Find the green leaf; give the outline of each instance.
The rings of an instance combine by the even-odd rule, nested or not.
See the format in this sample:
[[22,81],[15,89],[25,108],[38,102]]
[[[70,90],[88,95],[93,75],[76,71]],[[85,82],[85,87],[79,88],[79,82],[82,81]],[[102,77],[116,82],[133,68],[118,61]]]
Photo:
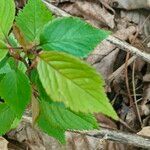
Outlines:
[[66,52],[72,54],[76,56],[83,57],[87,56],[96,46],[99,43],[109,35],[109,33],[103,30],[100,30],[93,27],[87,23],[83,21],[78,18],[66,17],[62,18],[59,18],[55,19],[46,25],[43,31],[40,36],[40,42],[41,46],[43,49],[48,51],[55,50]]
[[13,33],[11,33],[8,38],[9,41],[13,48],[14,47],[19,47],[20,46],[18,42]]
[[27,68],[23,62],[19,61],[18,65],[18,69],[24,73],[27,71]]
[[1,68],[0,69],[0,74],[5,74],[11,71],[11,68],[9,64],[7,63],[6,65]]
[[7,63],[9,57],[7,56],[1,61],[0,62],[0,68],[3,68]]
[[76,113],[72,111],[68,110],[70,109],[65,108],[63,104],[54,102],[52,103],[44,101],[41,101],[41,105],[42,109],[41,113],[44,113],[45,117],[48,118],[51,123],[55,126],[61,128],[65,130],[69,129],[82,130],[89,130],[98,128],[96,121],[96,120],[93,116],[89,114],[90,115],[84,115],[81,113]]
[[[42,100],[40,104],[41,106],[41,114],[38,120],[38,123],[40,127],[45,129],[45,132],[49,133],[51,135],[51,129],[44,128],[45,124],[47,126],[49,125],[63,132],[69,129],[76,130],[89,130],[98,128],[98,126],[96,122],[96,119],[90,114],[75,113],[64,107],[64,105],[60,103],[48,102]],[[58,139],[58,134],[54,134],[56,135],[52,135]],[[45,122],[46,123],[42,124],[44,120]]]
[[19,119],[16,117],[11,125],[11,127],[9,128],[13,129],[17,128],[17,127],[21,121],[21,118]]
[[14,0],[1,0],[0,3],[0,39],[5,39],[5,38],[8,34],[12,26],[15,15],[15,5]]
[[44,114],[41,114],[38,120],[38,125],[43,131],[51,136],[55,137],[57,139],[62,143],[65,143],[65,130],[63,130],[51,125],[48,121],[50,120],[48,119],[46,119]]
[[0,82],[2,80],[6,73],[10,72],[11,71],[11,67],[10,66],[7,62],[8,58],[6,56],[0,63]]
[[6,106],[6,103],[0,103],[0,135],[2,135],[9,131],[11,128],[11,126],[13,122],[15,119],[15,114],[10,108],[7,104]]
[[53,51],[49,52],[44,52],[40,54],[40,60],[37,67],[40,79],[44,88],[49,96],[53,99],[52,100],[60,102],[64,102],[66,106],[71,108],[71,110],[78,112],[85,112],[85,113],[89,112],[91,113],[96,112],[100,112],[109,116],[117,120],[119,118],[118,117],[111,105],[105,93],[103,86],[104,86],[104,82],[101,76],[96,73],[95,69],[94,69],[82,61],[74,57],[64,53]]
[[31,90],[29,82],[29,80],[26,75],[21,72],[22,71],[17,70],[13,70],[7,73],[6,74],[0,82],[0,95],[6,102],[11,108],[14,112],[15,111],[19,118],[21,116],[24,111],[24,110],[30,99],[31,95]]
[[2,40],[0,40],[0,62],[3,58],[4,59],[8,52],[7,44]]
[[12,57],[9,57],[7,61],[11,67],[11,68],[15,70],[16,69],[18,69],[24,73],[26,72],[27,68],[23,62],[16,60]]
[[11,71],[10,65],[7,63],[8,57],[7,56],[1,61],[0,62],[0,82],[1,80],[5,75],[5,73],[9,72],[10,71]]
[[7,50],[1,50],[0,48],[0,62],[3,58],[4,59],[8,52]]
[[46,23],[52,19],[52,14],[48,11],[46,7],[42,2],[42,0],[29,0],[25,7],[24,7],[23,11],[20,11],[18,17],[16,17],[16,23],[18,27],[19,27],[21,31],[24,35],[27,41],[34,41],[38,42],[39,38],[39,33],[40,35],[41,30]]

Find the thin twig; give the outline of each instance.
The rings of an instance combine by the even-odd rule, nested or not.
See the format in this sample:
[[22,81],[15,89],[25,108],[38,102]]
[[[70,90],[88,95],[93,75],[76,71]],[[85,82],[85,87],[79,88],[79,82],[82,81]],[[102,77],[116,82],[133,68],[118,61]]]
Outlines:
[[130,54],[129,51],[126,56],[125,67],[125,81],[128,95],[128,97],[130,101],[130,106],[134,104],[132,103],[134,103],[132,98],[131,95],[129,83],[128,74],[128,64],[127,66]]
[[132,77],[132,84],[133,88],[134,102],[135,104],[138,117],[141,127],[141,129],[143,125],[142,124],[142,120],[140,114],[139,108],[138,108],[136,96],[135,83],[135,60],[133,64]]
[[127,123],[120,118],[119,117],[119,121],[122,125],[128,129],[130,129],[128,130],[134,133],[136,133],[136,131],[130,127]]
[[[121,75],[125,68],[125,63],[121,66],[108,77],[108,81],[111,82],[117,77]],[[128,61],[126,65],[129,66],[137,57],[136,56],[132,56]]]
[[112,43],[113,44],[114,44],[120,48],[121,49],[127,52],[129,52],[136,56],[140,57],[140,58],[149,63],[150,63],[150,54],[148,53],[142,52],[142,50],[140,50],[134,47],[128,43],[124,41],[118,39],[118,38],[111,36],[109,36],[106,40]]

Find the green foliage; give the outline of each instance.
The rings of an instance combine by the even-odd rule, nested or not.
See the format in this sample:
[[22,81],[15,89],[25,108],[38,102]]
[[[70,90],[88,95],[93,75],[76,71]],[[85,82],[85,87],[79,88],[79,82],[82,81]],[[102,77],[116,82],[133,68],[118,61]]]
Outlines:
[[91,112],[89,113],[97,112],[101,112],[115,119],[116,119],[116,114],[114,110],[112,108],[105,94],[103,87],[104,83],[103,81],[93,68],[76,58],[67,54],[59,52],[53,51],[49,52],[43,52],[40,56],[39,55],[40,59],[38,66],[38,71],[40,79],[43,85],[43,86],[50,97],[55,101],[61,101],[63,102],[69,107],[73,110],[79,112]]
[[10,108],[7,104],[6,106],[6,103],[0,103],[0,135],[4,134],[10,130],[12,124],[15,119],[15,114]]
[[19,47],[20,46],[18,42],[13,33],[11,33],[8,38],[8,39],[10,43],[13,47]]
[[108,36],[109,32],[95,28],[78,18],[68,17],[64,17],[55,19],[42,2],[41,0],[29,0],[25,7],[17,15],[14,25],[13,24],[15,13],[15,5],[13,0],[1,0],[0,4],[0,134],[4,134],[11,129],[17,127],[18,124],[28,104],[31,103],[32,107],[32,114],[33,124],[37,123],[37,124],[43,131],[56,138],[62,143],[65,143],[65,131],[70,130],[90,130],[99,128],[93,113],[100,112],[116,120],[119,119],[108,99],[103,88],[104,82],[101,76],[90,66],[81,60],[75,57],[87,57],[90,52],[104,39]]
[[7,50],[0,50],[0,62],[3,58],[4,59],[8,52]]
[[11,69],[15,69],[13,70],[17,69],[24,73],[28,70],[27,69],[24,63],[20,61],[16,61],[13,57],[9,57],[7,61],[9,65],[11,68]]
[[10,106],[12,110],[14,110],[17,115],[18,116],[22,115],[26,106],[29,102],[31,95],[31,90],[30,86],[29,81],[26,75],[21,72],[22,71],[16,70],[11,70],[10,72],[6,73],[6,74],[0,82],[0,95],[6,102]]
[[6,38],[13,24],[14,19],[15,15],[15,7],[14,0],[1,0],[0,5],[0,61],[6,56],[8,51],[7,48],[7,47],[3,40],[6,40]]
[[39,118],[38,123],[39,127],[45,132],[51,136],[55,137],[57,139],[62,143],[65,143],[65,133],[64,135],[65,131],[66,130],[60,129],[52,125],[48,118],[46,119],[44,115],[45,114],[41,114]]
[[11,127],[11,129],[15,129],[19,124],[21,120],[22,119],[19,119],[16,117],[11,125],[10,129]]
[[27,3],[23,10],[24,11],[19,12],[18,17],[16,17],[16,23],[18,27],[19,27],[21,31],[24,35],[26,39],[26,40],[31,41],[38,41],[39,39],[39,35],[41,31],[42,30],[44,25],[49,22],[52,18],[52,14],[48,11],[46,7],[42,2],[41,0],[29,0],[28,5]]
[[0,5],[0,39],[5,39],[5,38],[8,34],[8,33],[10,30],[12,26],[15,15],[15,7],[14,0],[1,0]]
[[4,57],[5,59],[6,54],[7,56],[8,50],[6,43],[2,40],[0,40],[0,62]]
[[9,64],[8,63],[6,64],[2,67],[0,69],[0,74],[5,74],[11,71],[11,68]]
[[95,47],[98,43],[104,39],[109,35],[108,32],[94,28],[90,25],[83,21],[78,18],[68,17],[64,18],[59,18],[52,21],[47,24],[42,32],[40,36],[40,43],[43,50],[45,50],[49,51],[54,50],[63,51],[74,55],[80,57],[84,57],[88,55]]
[[[53,130],[60,131],[58,134],[54,134],[55,138],[59,139],[63,144],[65,140],[65,139],[64,135],[66,130],[71,129],[82,130],[86,129],[85,130],[95,129],[98,128],[96,121],[92,115],[88,114],[85,115],[81,113],[77,113],[73,112],[66,108],[65,107],[64,105],[60,103],[56,103],[52,102],[41,101],[40,105],[41,107],[41,112],[38,121],[39,127],[41,127],[45,132],[45,128],[49,134],[53,136]],[[44,122],[49,125],[51,126],[47,128],[43,122]]]

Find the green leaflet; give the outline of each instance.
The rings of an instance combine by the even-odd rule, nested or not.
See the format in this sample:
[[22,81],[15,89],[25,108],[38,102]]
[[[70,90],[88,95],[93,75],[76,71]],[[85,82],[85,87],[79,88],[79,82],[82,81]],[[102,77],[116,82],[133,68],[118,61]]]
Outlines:
[[[96,122],[96,119],[90,114],[75,113],[64,107],[64,105],[60,103],[48,102],[41,100],[40,104],[41,106],[41,113],[39,117],[38,122],[39,126],[47,133],[55,137],[61,142],[65,141],[64,135],[65,131],[69,129],[76,130],[89,130],[98,128],[98,126]],[[54,133],[53,129],[60,131],[61,131],[60,133],[58,132]],[[51,128],[47,128],[48,126],[53,127]]]
[[[11,125],[11,127],[9,128],[13,129],[17,128],[17,127],[21,121],[21,118],[19,119],[16,117]],[[22,117],[22,116],[21,115],[21,117]]]
[[0,69],[0,74],[5,74],[11,71],[11,68],[9,64],[8,63],[6,64],[1,68]]
[[6,103],[0,103],[0,135],[2,135],[9,131],[11,128],[11,126],[13,122],[15,119],[15,114],[10,108],[7,104],[6,106]]
[[12,69],[15,69],[13,70],[17,69],[23,72],[24,74],[26,72],[27,68],[24,63],[20,61],[16,61],[13,57],[9,57],[7,61]]
[[15,15],[15,5],[14,0],[1,0],[0,3],[0,39],[3,39],[1,40],[5,39],[5,38],[8,34],[10,29],[11,29]]
[[20,46],[18,42],[13,33],[11,33],[8,38],[9,41],[13,48],[14,47],[19,47]]
[[98,126],[96,126],[96,121],[92,115],[84,115],[79,113],[75,113],[64,107],[63,104],[59,103],[52,103],[44,101],[41,101],[42,109],[42,113],[44,113],[46,118],[50,118],[49,119],[52,124],[53,125],[57,127],[65,130],[69,129],[84,130],[88,130],[98,128]]
[[22,12],[21,10],[16,18],[16,23],[18,27],[19,27],[21,31],[24,35],[27,41],[31,42],[36,41],[37,43],[39,39],[39,35],[41,31],[41,30],[46,23],[52,19],[52,14],[48,11],[46,7],[42,2],[42,0],[29,0],[28,5],[27,3]]
[[1,70],[4,66],[5,68],[6,63],[7,65],[8,56],[7,56],[1,61],[0,62],[0,68]]
[[7,50],[1,50],[0,48],[0,62],[3,58],[4,60],[5,55],[6,56],[8,52]]
[[3,58],[4,60],[4,58],[7,54],[8,53],[8,49],[6,43],[2,40],[0,40],[0,62]]
[[108,100],[103,87],[104,83],[103,79],[98,75],[94,69],[82,61],[74,57],[64,53],[53,51],[49,52],[44,52],[40,54],[40,60],[37,67],[40,79],[44,88],[49,96],[53,99],[52,100],[60,102],[64,102],[66,106],[71,108],[71,110],[78,112],[83,112],[87,113],[100,112],[117,120],[118,118],[117,114],[116,114]]
[[[11,68],[16,69],[17,68],[24,73],[27,71],[27,68],[23,62],[17,60],[17,62],[13,57],[9,57],[8,60],[9,65],[10,63]],[[9,36],[9,41],[12,46],[12,47],[16,48],[14,47],[19,47],[20,46],[17,40],[14,35],[14,34],[11,33]],[[18,54],[19,52],[21,56],[24,57],[24,53],[20,53],[20,50],[14,49],[14,51],[18,51]]]
[[72,54],[76,56],[83,57],[87,56],[96,46],[99,43],[109,35],[109,33],[103,30],[100,30],[93,27],[87,23],[78,18],[69,17],[65,17],[63,18],[59,18],[55,19],[46,25],[40,36],[40,44],[43,49],[48,51],[55,50],[66,52]]
[[[8,45],[2,40],[0,40],[0,62],[3,58],[4,60],[5,55],[6,56],[8,52]],[[11,33],[8,38],[9,41],[12,46],[12,47],[16,47],[19,46],[17,41],[12,33]]]
[[[0,62],[3,58],[4,60],[5,55],[6,56],[8,52],[8,45],[2,40],[0,40]],[[10,43],[13,47],[17,47],[18,45],[17,41],[12,33],[11,33],[8,38],[8,39]]]
[[53,136],[54,137],[62,143],[65,143],[65,130],[60,129],[51,125],[51,123],[49,123],[49,119],[44,117],[46,116],[45,115],[41,113],[41,114],[38,120],[38,126],[45,132],[51,136]]
[[10,107],[16,113],[19,118],[21,116],[24,111],[24,110],[30,99],[31,95],[31,90],[30,86],[29,81],[26,75],[21,72],[22,71],[16,70],[11,70],[10,72],[6,73],[6,74],[0,82],[0,95]]
[[[8,45],[2,40],[0,40],[0,62],[3,58],[4,60],[5,55],[6,56],[8,52]],[[11,33],[8,38],[9,41],[12,46],[12,47],[16,47],[19,46],[17,42],[17,41],[12,33]]]

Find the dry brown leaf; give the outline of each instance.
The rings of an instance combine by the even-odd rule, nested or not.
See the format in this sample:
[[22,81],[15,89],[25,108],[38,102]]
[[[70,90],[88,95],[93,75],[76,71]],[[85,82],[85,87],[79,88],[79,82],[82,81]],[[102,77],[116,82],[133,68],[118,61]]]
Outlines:
[[16,6],[19,8],[24,8],[22,7],[26,4],[26,0],[15,0]]
[[25,39],[23,34],[18,27],[14,24],[13,28],[13,32],[15,36],[15,37],[18,41],[20,44],[21,45],[22,45],[25,50],[27,50],[33,47],[33,43],[30,43],[25,40],[27,39]]
[[147,72],[143,78],[144,83],[143,92],[143,99],[141,107],[142,114],[147,116],[150,115],[150,103],[149,105],[150,97],[150,74],[148,71],[148,74]]
[[8,150],[7,144],[8,146],[8,141],[2,137],[0,137],[0,150]]
[[148,127],[143,127],[143,129],[139,132],[137,133],[138,135],[150,137],[150,126],[146,126]]
[[69,3],[62,5],[61,8],[70,14],[77,16],[82,16],[82,17],[93,25],[97,27],[103,26],[107,26],[111,28],[114,28],[115,25],[114,20],[114,13],[111,14],[104,6],[103,8],[99,2],[95,0],[78,0],[73,3],[74,4]]
[[123,18],[127,21],[125,22],[129,21],[127,22],[133,22],[138,25],[138,27],[140,31],[140,33],[144,33],[146,37],[147,35],[147,38],[150,34],[150,20],[149,11],[143,10],[137,10],[139,11],[135,10],[131,11],[126,11],[122,10],[121,13],[121,18]]
[[80,17],[81,15],[81,14],[77,8],[76,9],[75,3],[66,3],[62,5],[60,5],[60,7],[61,9],[70,14],[73,16],[77,16]]
[[77,9],[80,11],[82,16],[87,20],[93,20],[98,21],[99,25],[100,23],[113,29],[115,25],[114,20],[114,14],[109,13],[104,7],[102,8],[99,3],[94,2],[96,1],[92,1],[78,0],[80,1],[76,1],[75,6],[76,4]]
[[39,103],[37,99],[36,99],[34,95],[32,95],[32,121],[33,125],[34,125],[38,117],[40,112]]
[[122,8],[129,10],[133,9],[144,8],[150,8],[150,0],[109,0],[109,1],[113,7]]
[[116,126],[115,121],[114,123],[111,119],[104,115],[100,113],[96,113],[98,114],[95,114],[96,120],[97,118],[98,124],[99,122],[101,127],[102,127],[114,129],[117,129],[117,124]]

